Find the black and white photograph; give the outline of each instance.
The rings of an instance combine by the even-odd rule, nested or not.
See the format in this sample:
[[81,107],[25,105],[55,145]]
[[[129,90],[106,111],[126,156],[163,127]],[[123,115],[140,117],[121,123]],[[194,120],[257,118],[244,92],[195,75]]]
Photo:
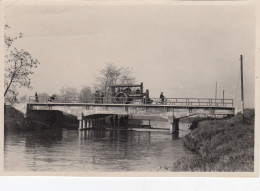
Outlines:
[[3,127],[3,174],[28,174],[55,173],[92,176],[96,175],[121,173],[125,176],[131,175],[176,176],[190,175],[202,173],[232,173],[227,176],[236,176],[236,173],[245,173],[252,178],[258,174],[258,140],[259,132],[255,118],[257,88],[255,83],[259,78],[256,63],[256,8],[253,1],[239,1],[190,4],[176,1],[146,2],[116,1],[57,1],[53,2],[11,1],[4,4],[3,19],[4,44]]

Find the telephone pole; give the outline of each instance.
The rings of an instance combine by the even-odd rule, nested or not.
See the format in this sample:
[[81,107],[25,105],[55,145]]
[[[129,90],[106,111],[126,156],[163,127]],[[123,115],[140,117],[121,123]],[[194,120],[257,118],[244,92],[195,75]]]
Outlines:
[[216,81],[215,94],[215,104],[216,106],[217,98],[217,83]]
[[224,96],[225,92],[223,88],[223,107],[224,105]]
[[244,121],[244,95],[243,80],[243,57],[244,56],[240,55],[240,59],[241,63],[240,64],[241,78],[241,113],[243,116],[243,123]]

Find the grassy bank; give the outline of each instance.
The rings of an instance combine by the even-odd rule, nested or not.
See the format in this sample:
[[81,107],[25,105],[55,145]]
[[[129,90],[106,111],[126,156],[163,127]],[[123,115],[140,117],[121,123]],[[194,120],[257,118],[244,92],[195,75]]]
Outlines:
[[254,110],[250,109],[245,110],[244,124],[241,113],[234,117],[229,119],[201,121],[195,129],[190,133],[184,137],[184,142],[185,146],[195,153],[195,156],[190,158],[182,158],[179,162],[175,163],[171,170],[174,171],[223,171],[227,172],[240,171],[253,171],[254,169]]

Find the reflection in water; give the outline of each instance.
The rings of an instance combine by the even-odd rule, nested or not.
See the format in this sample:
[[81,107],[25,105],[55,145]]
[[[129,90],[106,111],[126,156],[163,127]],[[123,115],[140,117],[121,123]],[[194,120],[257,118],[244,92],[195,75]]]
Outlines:
[[[148,132],[121,130],[94,130],[83,131],[63,129],[57,129],[53,130],[43,130],[20,133],[5,133],[5,170],[10,171],[97,171],[158,171],[161,167],[170,166],[184,155],[191,154],[183,145],[182,138],[176,138],[167,131],[155,132]],[[182,132],[186,131],[184,126]]]

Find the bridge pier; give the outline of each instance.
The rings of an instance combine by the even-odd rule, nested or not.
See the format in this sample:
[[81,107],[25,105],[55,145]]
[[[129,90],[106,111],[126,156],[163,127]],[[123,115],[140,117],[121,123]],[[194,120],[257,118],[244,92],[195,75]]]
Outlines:
[[83,126],[82,124],[84,130],[85,126],[85,120],[82,120],[83,124]]
[[179,119],[177,118],[175,119],[174,120],[172,125],[173,127],[173,132],[171,133],[178,135],[179,133]]
[[79,128],[78,129],[80,130],[85,129],[92,128],[94,123],[93,124],[93,120],[89,119],[85,119],[87,120],[79,120]]
[[78,127],[79,130],[82,129],[82,120],[79,120],[79,129]]
[[174,115],[170,123],[170,133],[177,135],[179,135],[179,120],[181,119],[177,118],[175,118]]

